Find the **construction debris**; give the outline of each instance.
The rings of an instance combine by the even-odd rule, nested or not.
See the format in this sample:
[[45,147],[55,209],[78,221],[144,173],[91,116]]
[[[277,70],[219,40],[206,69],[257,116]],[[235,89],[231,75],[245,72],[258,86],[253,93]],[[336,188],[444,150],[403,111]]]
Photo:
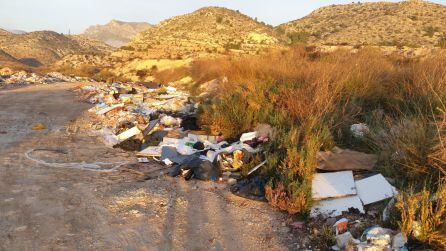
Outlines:
[[75,82],[88,81],[93,82],[92,80],[87,78],[77,77],[66,76],[60,73],[56,72],[52,72],[45,74],[32,73],[24,71],[20,71],[6,75],[0,75],[0,87],[3,85],[19,85],[42,84],[48,84],[62,82]]
[[345,212],[350,212],[355,210],[359,213],[365,213],[364,206],[387,199],[392,198],[397,195],[397,191],[380,173],[363,179],[354,180],[352,171],[342,171],[340,172],[318,173],[314,175],[312,183],[312,198],[317,201],[311,210],[311,216],[316,217],[320,215],[324,217],[334,217],[342,215]]
[[[96,105],[89,111],[99,119],[93,129],[96,135],[102,135],[107,145],[131,151],[136,151],[138,166],[148,165],[152,158],[165,166],[162,171],[172,177],[181,176],[187,180],[194,178],[228,183],[231,187],[231,192],[239,196],[256,200],[265,201],[265,187],[269,177],[261,175],[261,168],[268,163],[262,146],[274,136],[273,129],[268,124],[258,125],[253,132],[244,132],[238,141],[228,142],[219,135],[210,135],[200,130],[196,116],[198,105],[190,95],[174,87],[157,85],[150,88],[143,84],[131,84],[114,83],[83,86],[80,91],[87,101]],[[311,209],[310,216],[314,218],[321,216],[325,218],[342,216],[346,214],[365,215],[368,205],[387,199],[393,198],[397,193],[395,188],[388,183],[381,174],[369,176],[377,162],[377,156],[346,149],[335,148],[329,152],[320,152],[318,158],[318,169],[321,173],[315,173],[312,182],[312,196],[315,203]],[[380,246],[404,247],[406,240],[400,235],[386,235],[375,229],[366,233],[362,242],[355,238],[348,229],[350,222],[347,218],[341,218],[335,224],[337,245],[332,249],[339,250],[349,247],[373,247]],[[363,137],[367,131],[364,125],[352,126],[352,132],[359,137]],[[141,172],[139,166],[135,173]],[[358,176],[356,171],[362,171]]]
[[389,183],[381,174],[378,174],[361,180],[355,181],[357,191],[360,198],[364,205],[368,205],[373,203],[387,199],[392,198],[397,195],[396,189],[391,185]]
[[319,152],[318,157],[319,166],[317,168],[321,170],[328,171],[356,170],[367,170],[372,171],[378,160],[378,158],[376,155],[359,152],[346,149],[341,149],[336,147],[331,151]]
[[365,213],[362,203],[358,196],[351,196],[347,197],[340,198],[317,201],[311,209],[310,215],[314,218],[318,216],[329,217],[333,217],[342,216],[343,212],[347,212],[357,210],[361,213]]
[[344,218],[335,223],[335,227],[342,225],[342,232],[340,232],[336,229],[336,245],[331,247],[332,250],[400,250],[404,251],[408,250],[406,246],[407,242],[407,237],[401,233],[396,233],[395,231],[377,226],[370,227],[365,230],[361,236],[359,240],[355,238],[349,230],[348,232],[348,220]]
[[325,173],[319,173],[315,174],[313,179],[312,186],[312,196],[314,200],[333,198],[343,197],[357,194],[356,190],[352,171],[341,171],[343,172]]
[[[150,158],[155,158],[170,168],[169,175],[174,176],[181,175],[186,179],[195,178],[205,180],[220,180],[224,171],[238,173],[244,168],[247,176],[254,175],[266,162],[262,149],[262,144],[268,141],[272,131],[270,125],[262,125],[260,134],[256,131],[242,134],[239,141],[229,143],[218,135],[209,135],[199,129],[197,125],[196,112],[198,106],[188,94],[172,86],[162,86],[158,85],[154,88],[149,88],[143,84],[112,83],[82,86],[79,90],[88,102],[95,104],[90,113],[98,115],[100,123],[95,125],[96,135],[102,135],[109,146],[121,148],[128,151],[137,151],[138,161],[143,164]],[[238,183],[233,180],[242,178],[227,177],[226,181],[231,184]],[[249,169],[245,168],[249,165]]]

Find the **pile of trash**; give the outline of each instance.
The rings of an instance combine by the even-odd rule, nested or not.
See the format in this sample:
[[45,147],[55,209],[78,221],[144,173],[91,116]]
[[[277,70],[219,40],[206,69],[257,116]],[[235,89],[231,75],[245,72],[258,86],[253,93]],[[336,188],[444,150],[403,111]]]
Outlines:
[[333,250],[389,250],[404,251],[408,250],[407,245],[408,239],[403,233],[389,229],[376,226],[366,228],[362,234],[358,239],[354,238],[352,234],[349,230],[349,225],[356,223],[354,222],[350,222],[347,218],[342,218],[335,223],[333,227],[334,227],[336,235],[336,244],[330,248]]
[[[79,90],[84,99],[95,105],[90,111],[99,120],[91,125],[93,135],[100,135],[107,146],[135,152],[138,163],[147,163],[154,160],[166,166],[167,174],[173,177],[180,176],[187,180],[192,178],[226,183],[230,185],[233,193],[250,199],[265,200],[265,187],[268,177],[261,176],[259,170],[268,162],[262,147],[274,136],[270,125],[258,125],[254,132],[244,132],[237,141],[227,141],[219,135],[209,135],[200,130],[196,117],[198,105],[188,93],[171,86],[162,86],[152,82],[132,84],[118,83],[107,84],[101,83],[82,86]],[[369,206],[389,201],[382,214],[384,222],[389,214],[389,208],[398,192],[384,176],[373,170],[379,158],[375,155],[335,147],[332,151],[320,152],[318,156],[318,171],[314,176],[312,183],[312,197],[315,202],[309,215],[314,218],[342,219],[337,222],[337,245],[332,249],[345,249],[349,244],[366,249],[379,247],[404,249],[407,240],[399,233],[379,227],[369,228],[358,241],[348,230],[349,220],[343,218],[346,214],[365,215]],[[365,124],[359,124],[350,128],[355,137],[362,137],[369,132]]]
[[20,85],[39,84],[49,84],[59,82],[74,82],[87,81],[91,81],[90,79],[79,77],[74,77],[66,76],[60,73],[56,72],[52,72],[47,74],[43,74],[31,73],[24,71],[12,72],[8,74],[1,73],[5,75],[0,75],[0,85],[5,85],[16,84]]
[[[397,190],[380,174],[373,171],[374,166],[378,160],[377,156],[350,150],[346,150],[335,147],[333,151],[319,153],[319,164],[318,168],[321,172],[315,174],[312,183],[312,198],[318,202],[312,207],[311,214],[314,217],[321,215],[328,217],[334,217],[342,215],[342,212],[348,211],[354,209],[361,213],[365,213],[364,207],[371,204],[393,198],[398,194]],[[352,172],[355,171],[356,175]]]
[[[247,181],[242,177],[248,177],[267,162],[262,151],[262,144],[269,140],[270,132],[266,130],[244,133],[238,141],[232,142],[225,141],[220,135],[208,135],[198,127],[196,114],[198,106],[188,94],[172,86],[162,86],[152,82],[131,84],[119,83],[87,85],[80,88],[80,92],[84,99],[96,105],[89,111],[100,118],[100,122],[92,126],[96,135],[101,135],[106,145],[113,147],[135,152],[140,163],[148,162],[153,159],[169,167],[169,176],[181,176],[188,180],[192,178],[228,183],[234,185],[233,189],[234,193],[260,200],[264,199],[264,182],[258,178]],[[244,190],[248,186],[253,189]]]
[[[376,155],[335,147],[332,151],[318,152],[318,171],[314,176],[312,182],[312,197],[315,202],[311,209],[310,216],[314,218],[339,219],[334,226],[336,230],[336,245],[331,249],[338,250],[349,250],[354,247],[359,250],[407,250],[406,246],[407,238],[401,233],[376,226],[368,228],[359,239],[355,239],[349,231],[347,225],[356,223],[344,218],[338,218],[348,215],[373,215],[373,219],[378,215],[382,215],[382,222],[388,221],[390,209],[395,204],[395,197],[398,193],[397,189],[381,174],[374,169],[378,159]],[[351,131],[355,137],[362,137],[369,132],[365,124],[359,124],[351,127]],[[381,214],[376,212],[376,208],[383,209]]]

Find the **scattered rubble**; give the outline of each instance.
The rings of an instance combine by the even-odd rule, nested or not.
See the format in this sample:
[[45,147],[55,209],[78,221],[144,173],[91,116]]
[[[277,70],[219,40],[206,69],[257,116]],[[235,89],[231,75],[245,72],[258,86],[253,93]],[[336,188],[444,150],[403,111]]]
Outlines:
[[[377,219],[377,208],[382,211],[383,221],[388,220],[390,208],[394,205],[395,197],[398,193],[395,187],[390,184],[383,175],[372,171],[378,160],[376,155],[363,153],[335,147],[332,151],[320,152],[318,156],[318,172],[314,175],[312,183],[312,196],[315,202],[311,209],[310,216],[314,219],[320,218],[328,219],[340,217],[333,226],[336,233],[336,245],[330,248],[336,250],[406,250],[407,238],[401,233],[376,226],[367,228],[360,238],[348,229],[352,220],[356,218],[355,222],[364,222],[368,227],[372,224],[366,217]],[[352,131],[357,130],[359,126],[352,127]],[[391,199],[387,204],[379,203]],[[363,137],[364,134],[354,136]],[[345,216],[349,216],[348,220]]]
[[227,183],[234,186],[232,190],[236,195],[264,200],[264,189],[267,179],[253,176],[267,161],[262,151],[262,144],[268,141],[272,131],[270,125],[259,125],[259,131],[243,133],[239,141],[231,142],[225,141],[220,135],[209,135],[202,131],[197,124],[196,114],[198,105],[188,93],[171,86],[147,85],[143,83],[133,84],[118,83],[106,84],[84,85],[78,90],[87,101],[96,105],[89,111],[99,118],[99,123],[94,125],[92,135],[102,135],[107,146],[120,148],[137,153],[139,163],[147,163],[151,157],[165,165],[170,176],[182,176],[187,180],[193,178]]
[[[153,159],[164,165],[165,173],[172,177],[181,176],[187,180],[194,178],[228,184],[232,193],[242,197],[261,201],[265,200],[265,187],[269,177],[259,176],[259,171],[267,162],[262,145],[274,137],[274,130],[268,125],[258,125],[253,132],[244,132],[238,141],[227,141],[219,135],[209,135],[201,130],[197,122],[196,115],[199,104],[186,92],[171,86],[115,83],[111,84],[100,83],[83,86],[78,90],[87,101],[96,105],[89,112],[99,120],[91,126],[93,135],[101,135],[108,146],[134,152],[137,157],[136,163],[140,166],[147,164]],[[395,247],[403,251],[407,241],[402,235],[395,232],[388,233],[380,228],[369,229],[359,240],[354,237],[360,235],[350,230],[352,219],[349,215],[378,219],[374,205],[387,199],[392,199],[397,193],[396,189],[380,174],[373,172],[378,156],[345,149],[335,148],[331,151],[320,152],[318,156],[318,172],[314,175],[312,185],[312,195],[315,202],[310,213],[311,218],[334,219],[337,245],[331,248],[338,250],[354,247],[371,248],[384,247],[388,248]],[[366,131],[364,126],[352,127],[352,132],[360,130],[356,136],[363,136]],[[356,220],[354,224],[362,224],[362,220]],[[371,225],[369,221],[365,221],[366,226],[362,229]],[[303,228],[302,224],[298,224],[296,229]]]
[[4,85],[19,85],[42,84],[48,84],[60,82],[70,82],[93,81],[87,78],[66,76],[60,73],[56,72],[51,72],[46,74],[30,73],[25,71],[21,71],[15,72],[7,70],[2,69],[0,73],[0,87]]
[[[404,251],[408,250],[406,246],[407,244],[407,237],[403,234],[399,232],[377,226],[373,226],[365,229],[359,239],[355,238],[349,230],[349,225],[351,222],[347,221],[349,220],[344,218],[340,220],[333,226],[336,230],[336,244],[330,248],[333,250],[393,250]],[[342,231],[338,230],[341,228]]]

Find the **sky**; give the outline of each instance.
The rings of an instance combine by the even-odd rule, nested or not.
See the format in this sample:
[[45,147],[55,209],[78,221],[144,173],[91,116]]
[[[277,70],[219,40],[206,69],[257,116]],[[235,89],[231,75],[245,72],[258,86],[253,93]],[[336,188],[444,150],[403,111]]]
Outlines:
[[[272,25],[276,25],[300,18],[320,7],[335,4],[342,4],[351,3],[351,0],[233,0],[118,0],[0,0],[0,28],[29,31],[42,30],[51,30],[63,33],[79,34],[91,25],[108,23],[112,19],[124,21],[142,21],[154,24],[174,16],[191,12],[202,7],[211,6],[219,6],[239,10],[243,13]],[[446,0],[436,0],[435,2],[446,5]],[[360,2],[370,2],[364,0]]]

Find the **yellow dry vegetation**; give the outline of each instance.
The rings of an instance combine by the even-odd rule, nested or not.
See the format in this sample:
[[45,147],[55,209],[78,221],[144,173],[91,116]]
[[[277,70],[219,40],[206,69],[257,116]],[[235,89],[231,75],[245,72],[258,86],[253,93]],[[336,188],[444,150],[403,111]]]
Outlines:
[[252,32],[248,34],[248,40],[249,40],[256,43],[273,44],[279,43],[278,42],[278,40],[276,38],[265,33],[260,33]]

